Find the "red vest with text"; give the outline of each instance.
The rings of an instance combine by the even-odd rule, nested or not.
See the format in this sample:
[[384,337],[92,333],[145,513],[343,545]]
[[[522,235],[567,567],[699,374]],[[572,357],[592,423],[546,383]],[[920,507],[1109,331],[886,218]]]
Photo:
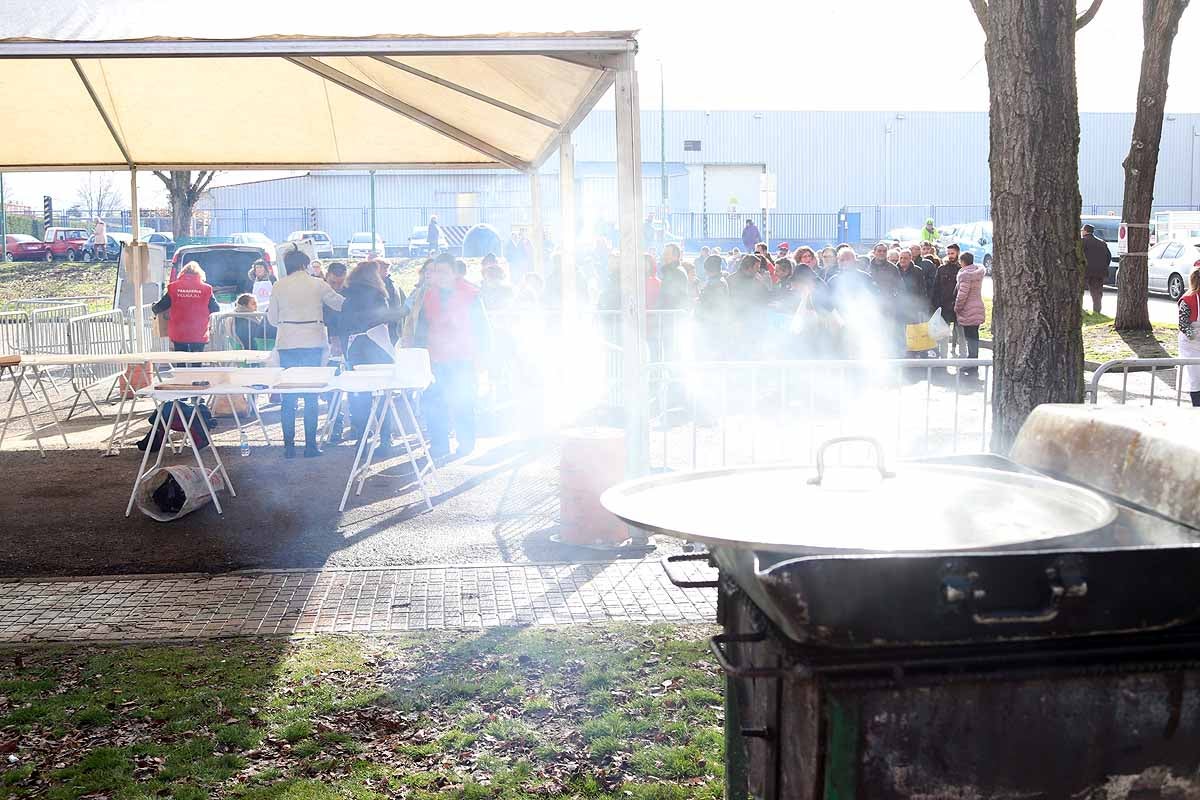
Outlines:
[[193,273],[188,273],[168,285],[167,292],[171,300],[168,324],[168,336],[171,341],[189,343],[208,343],[209,305],[214,290]]
[[471,309],[479,290],[463,280],[459,280],[445,298],[441,290],[431,287],[426,291],[422,304],[422,313],[426,316],[428,348],[431,362],[465,361],[472,360],[477,353],[471,319]]

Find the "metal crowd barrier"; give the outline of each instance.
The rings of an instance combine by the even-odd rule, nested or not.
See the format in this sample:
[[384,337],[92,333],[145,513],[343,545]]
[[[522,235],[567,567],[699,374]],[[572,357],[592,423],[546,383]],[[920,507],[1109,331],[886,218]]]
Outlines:
[[268,321],[266,312],[220,312],[211,315],[209,321],[209,349],[216,350],[270,350],[274,348],[276,330]]
[[[140,350],[155,352],[169,350],[169,340],[164,336],[159,336],[154,334],[154,326],[152,304],[143,304],[139,307],[142,315],[138,316],[139,306],[129,306],[125,312],[128,323],[129,344],[130,352],[136,352]],[[143,331],[144,346],[139,349],[137,337],[137,326],[140,318]]]
[[27,352],[29,332],[29,316],[27,311],[21,310],[0,312],[0,355],[18,355]]
[[[68,333],[70,352],[74,354],[99,355],[112,355],[130,352],[128,323],[122,311],[115,310],[99,312],[74,318],[69,323]],[[125,365],[117,363],[92,363],[72,367],[71,384],[76,396],[65,418],[70,419],[82,397],[86,397],[99,415],[103,416],[90,390],[106,381],[110,382],[105,398],[110,398],[120,375],[124,373]]]
[[[1148,404],[1153,405],[1156,399],[1158,374],[1161,371],[1170,371],[1170,381],[1173,385],[1174,393],[1174,401],[1177,406],[1185,404],[1182,394],[1182,368],[1190,366],[1200,367],[1200,358],[1129,358],[1111,360],[1100,365],[1094,372],[1085,393],[1087,402],[1098,405],[1101,392],[1114,392],[1120,404],[1126,404],[1131,395],[1129,384],[1130,373],[1148,375],[1149,379],[1149,390],[1145,393],[1134,393],[1134,397],[1148,399]],[[1121,388],[1119,392],[1100,386],[1103,377],[1120,372],[1121,378]],[[1186,402],[1191,403],[1190,396]]]
[[[967,450],[987,449],[990,431],[991,358],[969,359],[900,359],[663,363],[650,364],[647,375],[650,407],[651,469],[685,469],[782,462],[811,462],[821,442],[834,436],[867,435],[883,441],[891,458],[939,455]],[[978,378],[967,378],[962,369],[977,369]]]

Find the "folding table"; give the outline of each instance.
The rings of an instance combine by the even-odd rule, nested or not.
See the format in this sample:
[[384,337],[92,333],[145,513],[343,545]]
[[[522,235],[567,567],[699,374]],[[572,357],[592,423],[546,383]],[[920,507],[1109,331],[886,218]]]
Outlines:
[[[158,429],[162,429],[162,440],[155,463],[147,470],[151,449],[148,445],[143,454],[126,509],[126,517],[131,514],[139,486],[145,478],[161,465],[168,449],[172,421],[178,419],[181,424],[184,443],[191,449],[194,459],[204,476],[205,483],[218,513],[224,514],[211,480],[212,476],[219,473],[232,496],[236,497],[236,492],[222,461],[202,415],[198,414],[200,397],[233,396],[268,392],[278,394],[321,394],[337,389],[329,382],[333,369],[294,368],[282,370],[273,385],[250,384],[243,382],[182,389],[150,388],[139,390],[138,397],[151,397],[156,405],[148,442],[152,444]],[[207,466],[192,434],[192,425],[197,422],[208,442],[214,466]],[[299,386],[297,378],[304,378],[320,377],[321,386]],[[186,416],[176,401],[185,401],[191,404],[191,414]],[[163,408],[169,401],[170,408],[164,418]]]
[[[121,364],[126,365],[203,363],[212,364],[261,363],[269,359],[270,353],[265,351],[219,351],[191,353],[172,351],[112,354],[41,354],[23,355],[13,364],[10,360],[0,366],[0,376],[7,372],[14,382],[3,427],[0,431],[1,446],[19,401],[23,410],[22,416],[29,424],[41,455],[45,457],[42,439],[23,393],[23,384],[32,381],[40,392],[66,447],[69,443],[43,379],[45,369],[51,367],[102,364]],[[128,413],[133,414],[133,402],[123,394],[112,433],[107,444],[107,452],[112,454],[117,431],[129,401]],[[130,423],[126,420],[126,431]]]
[[[427,441],[422,433],[408,393],[426,389],[433,379],[427,350],[414,348],[396,350],[394,364],[377,366],[372,365],[339,375],[334,382],[340,393],[336,401],[337,407],[345,407],[349,394],[371,392],[372,403],[363,435],[359,441],[354,462],[338,510],[344,512],[354,481],[359,481],[354,496],[360,496],[367,479],[371,477],[374,457],[381,443],[384,426],[389,419],[400,434],[407,458],[428,509],[434,508],[425,481],[427,472],[437,479],[437,470]],[[396,401],[398,397],[414,433],[407,435]],[[413,435],[418,446],[413,446]],[[417,462],[423,457],[424,463]]]

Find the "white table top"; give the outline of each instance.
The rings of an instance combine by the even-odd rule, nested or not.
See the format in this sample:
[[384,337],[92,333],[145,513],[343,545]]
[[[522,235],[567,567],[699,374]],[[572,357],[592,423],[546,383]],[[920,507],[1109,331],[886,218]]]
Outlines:
[[242,350],[185,352],[168,351],[109,354],[40,354],[22,355],[18,366],[50,367],[57,366],[75,366],[93,364],[123,364],[160,363],[183,364],[193,363],[216,364],[264,363],[271,357],[271,351]]
[[[295,368],[283,371],[275,381],[258,383],[221,383],[187,389],[159,389],[148,387],[138,391],[139,396],[152,397],[157,401],[179,400],[199,396],[266,394],[320,394],[333,391],[356,392],[372,392],[395,391],[427,388],[432,378],[418,371],[413,373],[399,372],[390,368],[349,372],[332,376],[320,386],[297,388],[280,388],[305,377],[302,371],[313,368]],[[277,373],[265,372],[274,378]],[[297,374],[289,375],[294,369]]]

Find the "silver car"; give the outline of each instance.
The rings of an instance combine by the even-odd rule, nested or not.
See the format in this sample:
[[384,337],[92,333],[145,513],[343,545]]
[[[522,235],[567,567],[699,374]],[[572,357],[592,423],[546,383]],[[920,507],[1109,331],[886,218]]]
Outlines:
[[1148,254],[1148,288],[1150,292],[1167,294],[1173,301],[1178,301],[1187,290],[1190,273],[1200,265],[1200,238],[1163,241],[1151,248]]

